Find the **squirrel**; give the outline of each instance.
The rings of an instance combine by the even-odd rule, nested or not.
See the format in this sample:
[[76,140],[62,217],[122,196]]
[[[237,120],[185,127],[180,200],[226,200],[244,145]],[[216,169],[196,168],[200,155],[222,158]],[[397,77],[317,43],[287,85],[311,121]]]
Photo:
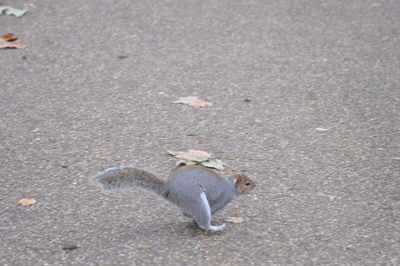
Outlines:
[[231,178],[224,178],[208,168],[198,165],[190,165],[181,167],[173,171],[169,178],[165,181],[146,171],[132,167],[126,166],[110,168],[102,172],[91,178],[91,182],[96,185],[101,187],[104,191],[109,192],[118,191],[134,187],[139,186],[154,192],[181,208],[183,215],[193,219],[196,225],[205,231],[221,231],[225,229],[225,224],[217,226],[211,225],[212,215],[225,206],[238,195],[246,193],[252,190],[257,185],[245,175],[236,175]]

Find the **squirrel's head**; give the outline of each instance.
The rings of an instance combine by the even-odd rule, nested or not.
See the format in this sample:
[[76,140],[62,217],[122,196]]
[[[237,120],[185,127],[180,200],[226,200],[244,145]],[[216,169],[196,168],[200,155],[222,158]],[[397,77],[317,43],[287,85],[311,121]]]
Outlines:
[[256,185],[253,181],[250,180],[247,176],[243,175],[236,175],[235,177],[234,175],[235,185],[235,186],[238,192],[242,194],[250,192]]

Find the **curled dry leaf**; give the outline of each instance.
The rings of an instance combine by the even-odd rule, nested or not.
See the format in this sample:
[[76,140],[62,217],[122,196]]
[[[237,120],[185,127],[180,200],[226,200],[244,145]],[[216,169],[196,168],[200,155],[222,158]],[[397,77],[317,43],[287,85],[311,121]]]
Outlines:
[[225,165],[222,161],[218,159],[213,159],[215,160],[209,160],[201,162],[202,165],[210,168],[214,168],[217,169],[222,170],[224,169],[224,165]]
[[212,155],[208,153],[203,151],[190,149],[186,152],[177,152],[169,150],[167,150],[168,153],[177,158],[191,161],[199,161],[197,162],[208,160],[211,156]]
[[169,150],[167,150],[168,153],[176,158],[181,159],[183,159],[178,161],[176,165],[180,166],[185,165],[189,165],[200,164],[206,167],[218,169],[223,170],[225,165],[221,160],[217,159],[210,159],[212,155],[206,152],[198,150],[188,150],[188,152],[177,152]]
[[22,206],[30,206],[36,203],[36,201],[33,197],[32,199],[27,199],[25,198],[18,201],[18,203]]
[[9,48],[25,48],[28,46],[26,45],[21,43],[21,42],[18,38],[18,37],[11,33],[9,33],[1,37],[0,38],[0,49]]
[[214,103],[204,101],[199,99],[197,98],[199,97],[188,96],[186,97],[179,97],[178,100],[177,100],[172,103],[180,103],[188,105],[195,107],[206,107],[214,105],[212,104]]
[[13,15],[17,17],[20,17],[24,15],[28,10],[29,9],[22,9],[24,10],[14,8],[10,6],[0,6],[0,14],[9,15]]
[[235,223],[241,223],[245,220],[243,218],[239,217],[227,217],[225,220],[225,221]]

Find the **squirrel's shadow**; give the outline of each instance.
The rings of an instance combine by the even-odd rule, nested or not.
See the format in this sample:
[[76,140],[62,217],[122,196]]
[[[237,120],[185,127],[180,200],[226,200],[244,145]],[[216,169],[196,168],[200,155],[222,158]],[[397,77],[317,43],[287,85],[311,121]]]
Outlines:
[[128,242],[132,240],[141,239],[147,239],[150,234],[153,237],[163,238],[178,237],[189,237],[219,235],[224,234],[224,231],[217,232],[213,232],[205,231],[199,228],[193,221],[188,220],[186,221],[178,221],[169,223],[164,221],[160,221],[143,224],[136,226],[129,224],[121,224],[110,226],[104,226],[100,231],[114,231],[112,238],[116,240],[124,242]]

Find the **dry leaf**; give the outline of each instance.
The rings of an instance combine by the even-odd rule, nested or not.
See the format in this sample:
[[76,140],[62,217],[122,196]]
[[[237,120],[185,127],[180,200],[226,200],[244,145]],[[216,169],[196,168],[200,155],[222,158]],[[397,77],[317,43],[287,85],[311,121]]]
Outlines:
[[225,221],[235,223],[241,223],[245,220],[243,218],[239,217],[227,217],[225,220]]
[[177,158],[192,161],[197,161],[199,162],[204,161],[209,159],[212,155],[206,152],[198,150],[193,150],[189,149],[188,152],[177,152],[169,150],[167,150],[168,153]]
[[176,158],[181,159],[183,159],[178,161],[176,165],[180,166],[185,165],[201,164],[202,165],[209,168],[213,168],[223,170],[225,164],[219,159],[210,159],[212,155],[206,152],[198,150],[188,150],[188,152],[177,152],[169,150],[167,150],[168,153]]
[[178,100],[177,100],[172,103],[180,103],[188,105],[195,107],[206,107],[214,105],[212,104],[214,103],[204,101],[199,99],[198,98],[198,97],[189,96],[187,97],[179,97]]
[[23,199],[22,199],[18,201],[19,204],[23,206],[30,206],[36,203],[36,200],[34,198],[30,199],[25,199],[27,198]]
[[209,143],[209,140],[203,139],[205,140],[199,140],[198,143],[201,144]]
[[18,39],[14,34],[10,33],[7,34],[1,37],[5,40],[8,41],[14,41]]
[[10,6],[0,6],[0,14],[9,15],[13,15],[17,17],[20,17],[24,15],[28,10],[29,9],[17,9]]
[[218,170],[223,170],[224,168],[224,164],[221,160],[217,159],[213,159],[215,160],[211,160],[203,161],[199,164],[203,164],[201,165],[211,168],[220,169]]
[[28,46],[26,45],[21,43],[21,42],[14,34],[10,33],[0,37],[0,49],[9,48],[25,48]]

